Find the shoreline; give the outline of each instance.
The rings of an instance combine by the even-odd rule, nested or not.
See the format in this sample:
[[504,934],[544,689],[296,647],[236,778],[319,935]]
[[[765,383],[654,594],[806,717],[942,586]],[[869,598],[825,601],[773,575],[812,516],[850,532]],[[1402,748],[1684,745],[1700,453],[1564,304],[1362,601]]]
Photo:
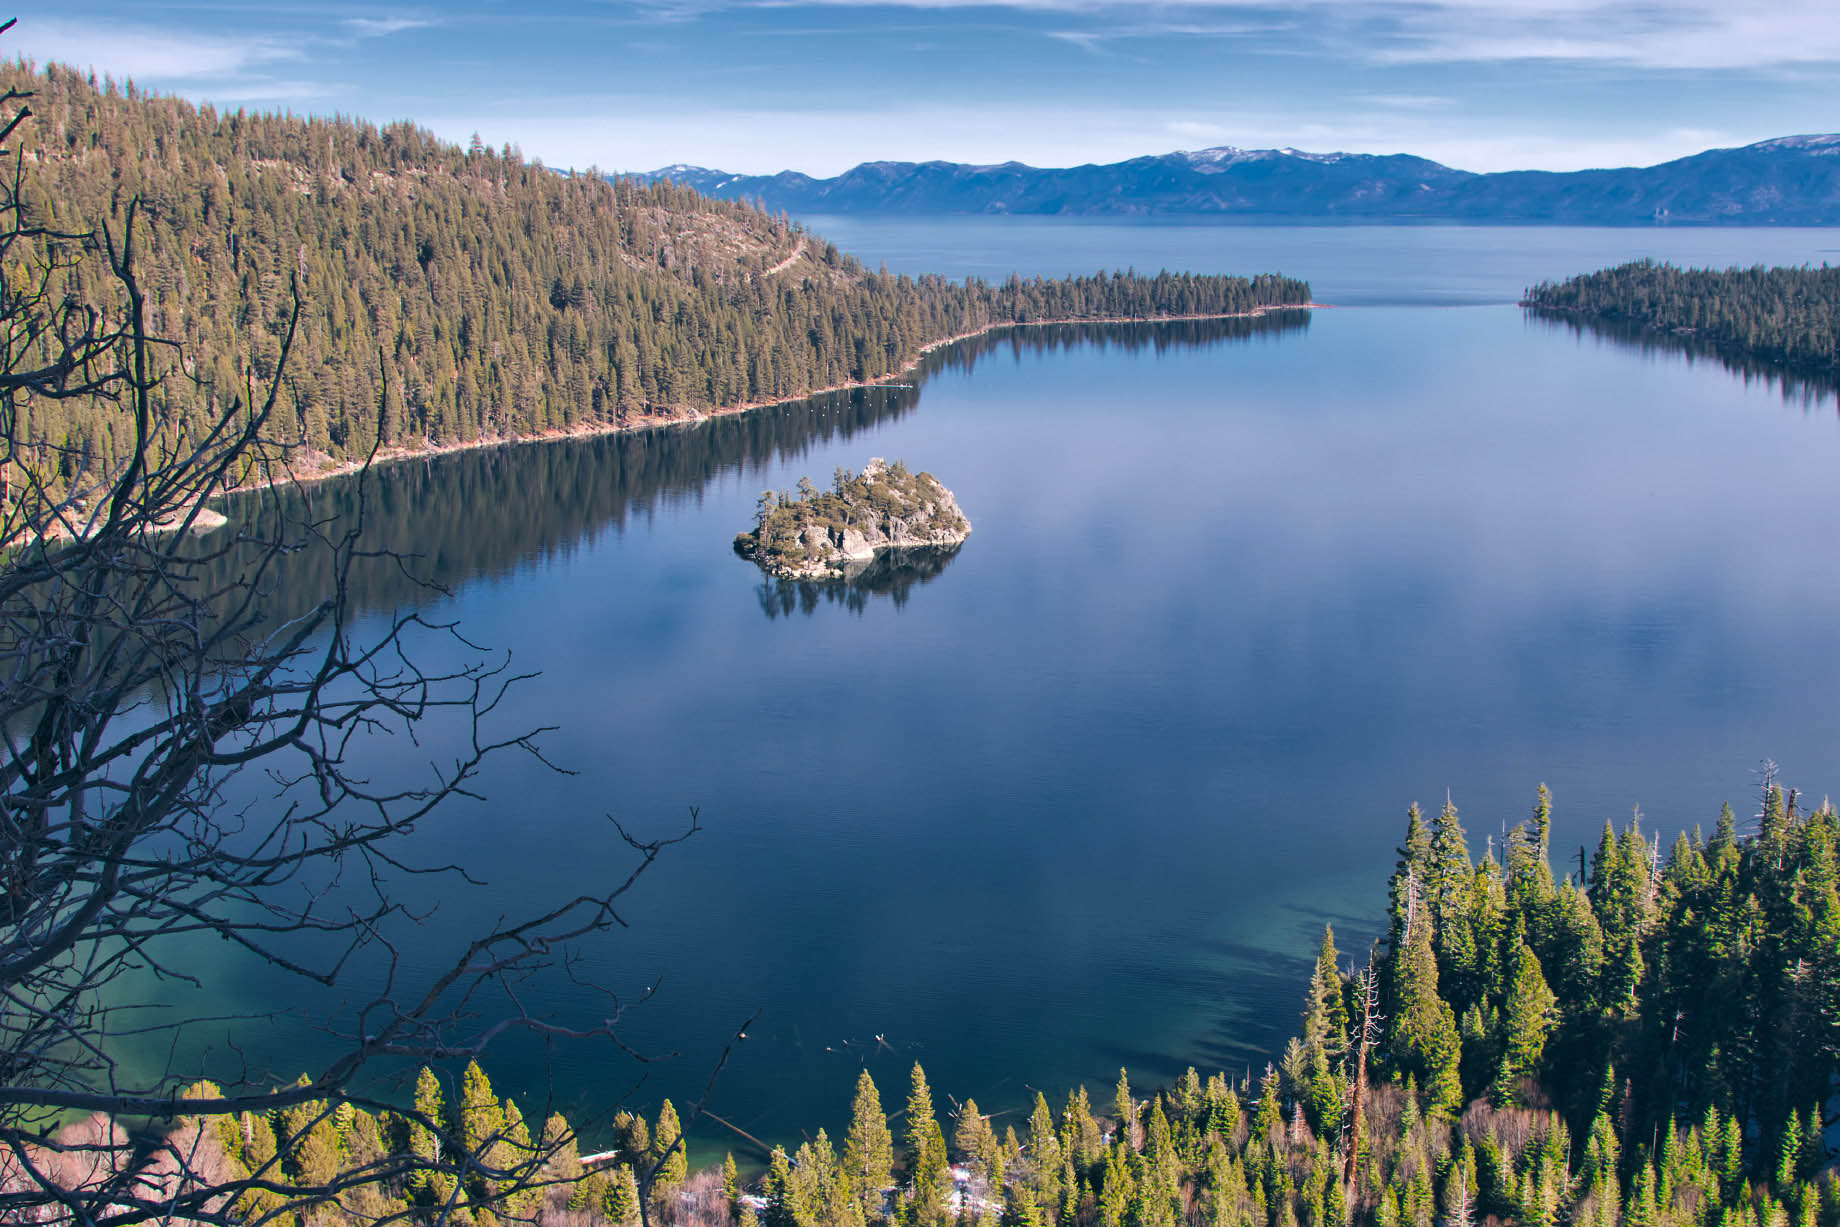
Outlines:
[[738,402],[705,410],[691,408],[638,421],[589,423],[537,433],[502,436],[482,436],[466,441],[414,447],[381,448],[367,460],[347,460],[305,475],[287,471],[286,476],[264,479],[212,496],[221,499],[283,484],[305,485],[350,475],[365,469],[492,447],[604,437],[610,435],[687,426],[715,418],[769,408],[832,393],[884,386],[916,370],[929,354],[1003,329],[1078,325],[1161,324],[1261,317],[1274,312],[1334,309],[1333,304],[1311,302],[1262,305],[1247,311],[1130,317],[1091,317],[992,322],[973,330],[945,337],[925,344],[901,367],[873,380],[848,381],[769,400]]
[[[1720,360],[1730,369],[1744,365],[1767,377],[1816,381],[1840,381],[1840,359],[1832,363],[1793,359],[1764,353],[1731,339],[1705,333],[1691,326],[1671,326],[1634,318],[1613,316],[1582,308],[1548,305],[1533,299],[1521,299],[1516,305],[1522,310],[1553,321],[1566,321],[1593,328],[1596,336],[1617,340],[1667,343]],[[1620,338],[1614,334],[1619,328],[1634,335]]]

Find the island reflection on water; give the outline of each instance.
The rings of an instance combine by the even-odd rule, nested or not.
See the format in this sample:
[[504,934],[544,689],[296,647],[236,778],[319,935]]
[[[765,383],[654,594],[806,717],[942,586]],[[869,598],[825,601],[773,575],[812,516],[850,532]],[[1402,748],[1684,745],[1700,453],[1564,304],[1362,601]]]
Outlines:
[[855,614],[862,614],[873,598],[887,597],[897,609],[905,606],[914,588],[930,583],[940,576],[962,547],[956,545],[948,547],[917,547],[880,552],[860,570],[843,579],[819,581],[766,577],[756,590],[762,612],[771,621],[797,613],[811,616],[824,604],[840,605]]

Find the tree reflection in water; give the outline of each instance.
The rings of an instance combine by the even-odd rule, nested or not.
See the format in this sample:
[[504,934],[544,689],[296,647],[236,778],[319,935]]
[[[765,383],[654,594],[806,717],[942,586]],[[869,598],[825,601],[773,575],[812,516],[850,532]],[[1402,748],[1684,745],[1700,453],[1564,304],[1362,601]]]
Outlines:
[[898,609],[905,605],[915,587],[927,584],[938,578],[962,547],[925,547],[884,551],[844,579],[825,581],[790,580],[766,577],[756,590],[761,608],[769,620],[792,616],[795,611],[810,616],[823,604],[841,605],[854,613],[862,613],[874,597],[888,597]]
[[[377,553],[371,565],[357,564],[349,586],[353,613],[418,608],[475,580],[505,577],[521,567],[566,557],[581,547],[679,500],[696,499],[725,472],[752,474],[900,418],[917,408],[928,375],[943,370],[965,371],[992,355],[1055,352],[1085,346],[1139,350],[1199,349],[1308,327],[1309,311],[1284,311],[1257,317],[1147,323],[1008,327],[934,352],[903,383],[826,394],[742,413],[713,416],[697,424],[592,437],[485,447],[384,464],[362,479],[338,478],[304,486],[284,496],[290,514],[319,524],[333,538],[362,514],[364,547]],[[265,611],[269,627],[302,615],[304,595],[325,591],[333,561],[332,551],[307,546],[277,561]],[[898,598],[933,574],[901,581],[890,578],[885,590],[856,585],[860,602],[884,593]],[[232,500],[225,509],[234,532],[257,510],[260,500]]]

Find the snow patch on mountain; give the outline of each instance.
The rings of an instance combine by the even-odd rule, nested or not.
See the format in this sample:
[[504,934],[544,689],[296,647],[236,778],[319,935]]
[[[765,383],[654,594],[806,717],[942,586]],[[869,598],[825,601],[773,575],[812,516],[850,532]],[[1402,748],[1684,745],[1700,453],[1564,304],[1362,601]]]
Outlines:
[[1806,150],[1824,156],[1840,156],[1840,134],[1802,134],[1758,142],[1745,147],[1754,150]]
[[1239,163],[1269,161],[1279,158],[1290,158],[1321,164],[1335,164],[1353,156],[1345,153],[1316,153],[1289,147],[1273,149],[1246,149],[1230,146],[1222,146],[1194,151],[1182,151],[1177,155],[1197,168],[1222,168]]

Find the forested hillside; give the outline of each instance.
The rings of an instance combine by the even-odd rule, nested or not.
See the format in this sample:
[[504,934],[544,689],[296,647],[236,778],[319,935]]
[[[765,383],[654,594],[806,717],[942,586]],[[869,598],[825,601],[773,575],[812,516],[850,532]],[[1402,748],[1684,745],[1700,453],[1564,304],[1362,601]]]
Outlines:
[[1453,805],[1427,824],[1414,806],[1391,885],[1390,932],[1369,960],[1344,961],[1328,932],[1305,992],[1300,1034],[1257,1081],[1189,1073],[1144,1100],[1121,1075],[1103,1098],[1076,1087],[1057,1112],[1040,1092],[1021,1128],[982,1113],[974,1099],[937,1098],[918,1064],[911,1068],[903,1106],[892,1114],[866,1069],[839,1140],[819,1128],[795,1151],[773,1150],[755,1195],[728,1169],[692,1175],[679,1142],[685,1122],[666,1101],[655,1122],[624,1112],[612,1121],[613,1147],[587,1172],[571,1126],[556,1115],[537,1131],[474,1065],[450,1088],[425,1069],[415,1096],[416,1117],[297,1109],[210,1125],[202,1137],[232,1174],[257,1173],[243,1209],[252,1218],[285,1202],[287,1186],[333,1166],[462,1145],[507,1170],[529,1155],[535,1184],[480,1179],[371,1187],[313,1215],[327,1225],[395,1213],[422,1218],[451,1200],[480,1225],[511,1218],[584,1225],[648,1222],[753,1227],[946,1227],[955,1222],[1024,1227],[1465,1227],[1484,1222],[1646,1227],[1830,1227],[1840,1221],[1840,1191],[1823,1144],[1840,1052],[1840,815],[1767,781],[1755,833],[1742,836],[1728,806],[1710,834],[1680,835],[1666,852],[1638,823],[1604,832],[1584,878],[1555,877],[1549,861],[1550,804],[1543,788],[1531,818],[1476,860]]
[[1691,337],[1758,359],[1831,372],[1840,370],[1840,268],[1825,266],[1707,270],[1642,261],[1529,288],[1524,305],[1549,312]]
[[[1065,281],[1011,280],[999,286],[874,273],[783,219],[667,185],[553,172],[509,149],[447,146],[414,126],[229,113],[103,84],[64,68],[0,70],[0,83],[33,91],[33,118],[12,141],[25,156],[24,198],[37,215],[74,229],[121,221],[137,199],[150,332],[179,342],[162,395],[169,435],[273,372],[298,281],[302,316],[287,370],[287,409],[311,449],[334,459],[364,454],[388,383],[384,442],[409,447],[610,426],[777,399],[897,372],[929,343],[998,321],[1223,313],[1309,299],[1307,284],[1276,277],[1102,275]],[[100,403],[40,403],[19,434],[113,458],[120,425]],[[90,260],[68,280],[84,301],[119,301],[99,261]]]

